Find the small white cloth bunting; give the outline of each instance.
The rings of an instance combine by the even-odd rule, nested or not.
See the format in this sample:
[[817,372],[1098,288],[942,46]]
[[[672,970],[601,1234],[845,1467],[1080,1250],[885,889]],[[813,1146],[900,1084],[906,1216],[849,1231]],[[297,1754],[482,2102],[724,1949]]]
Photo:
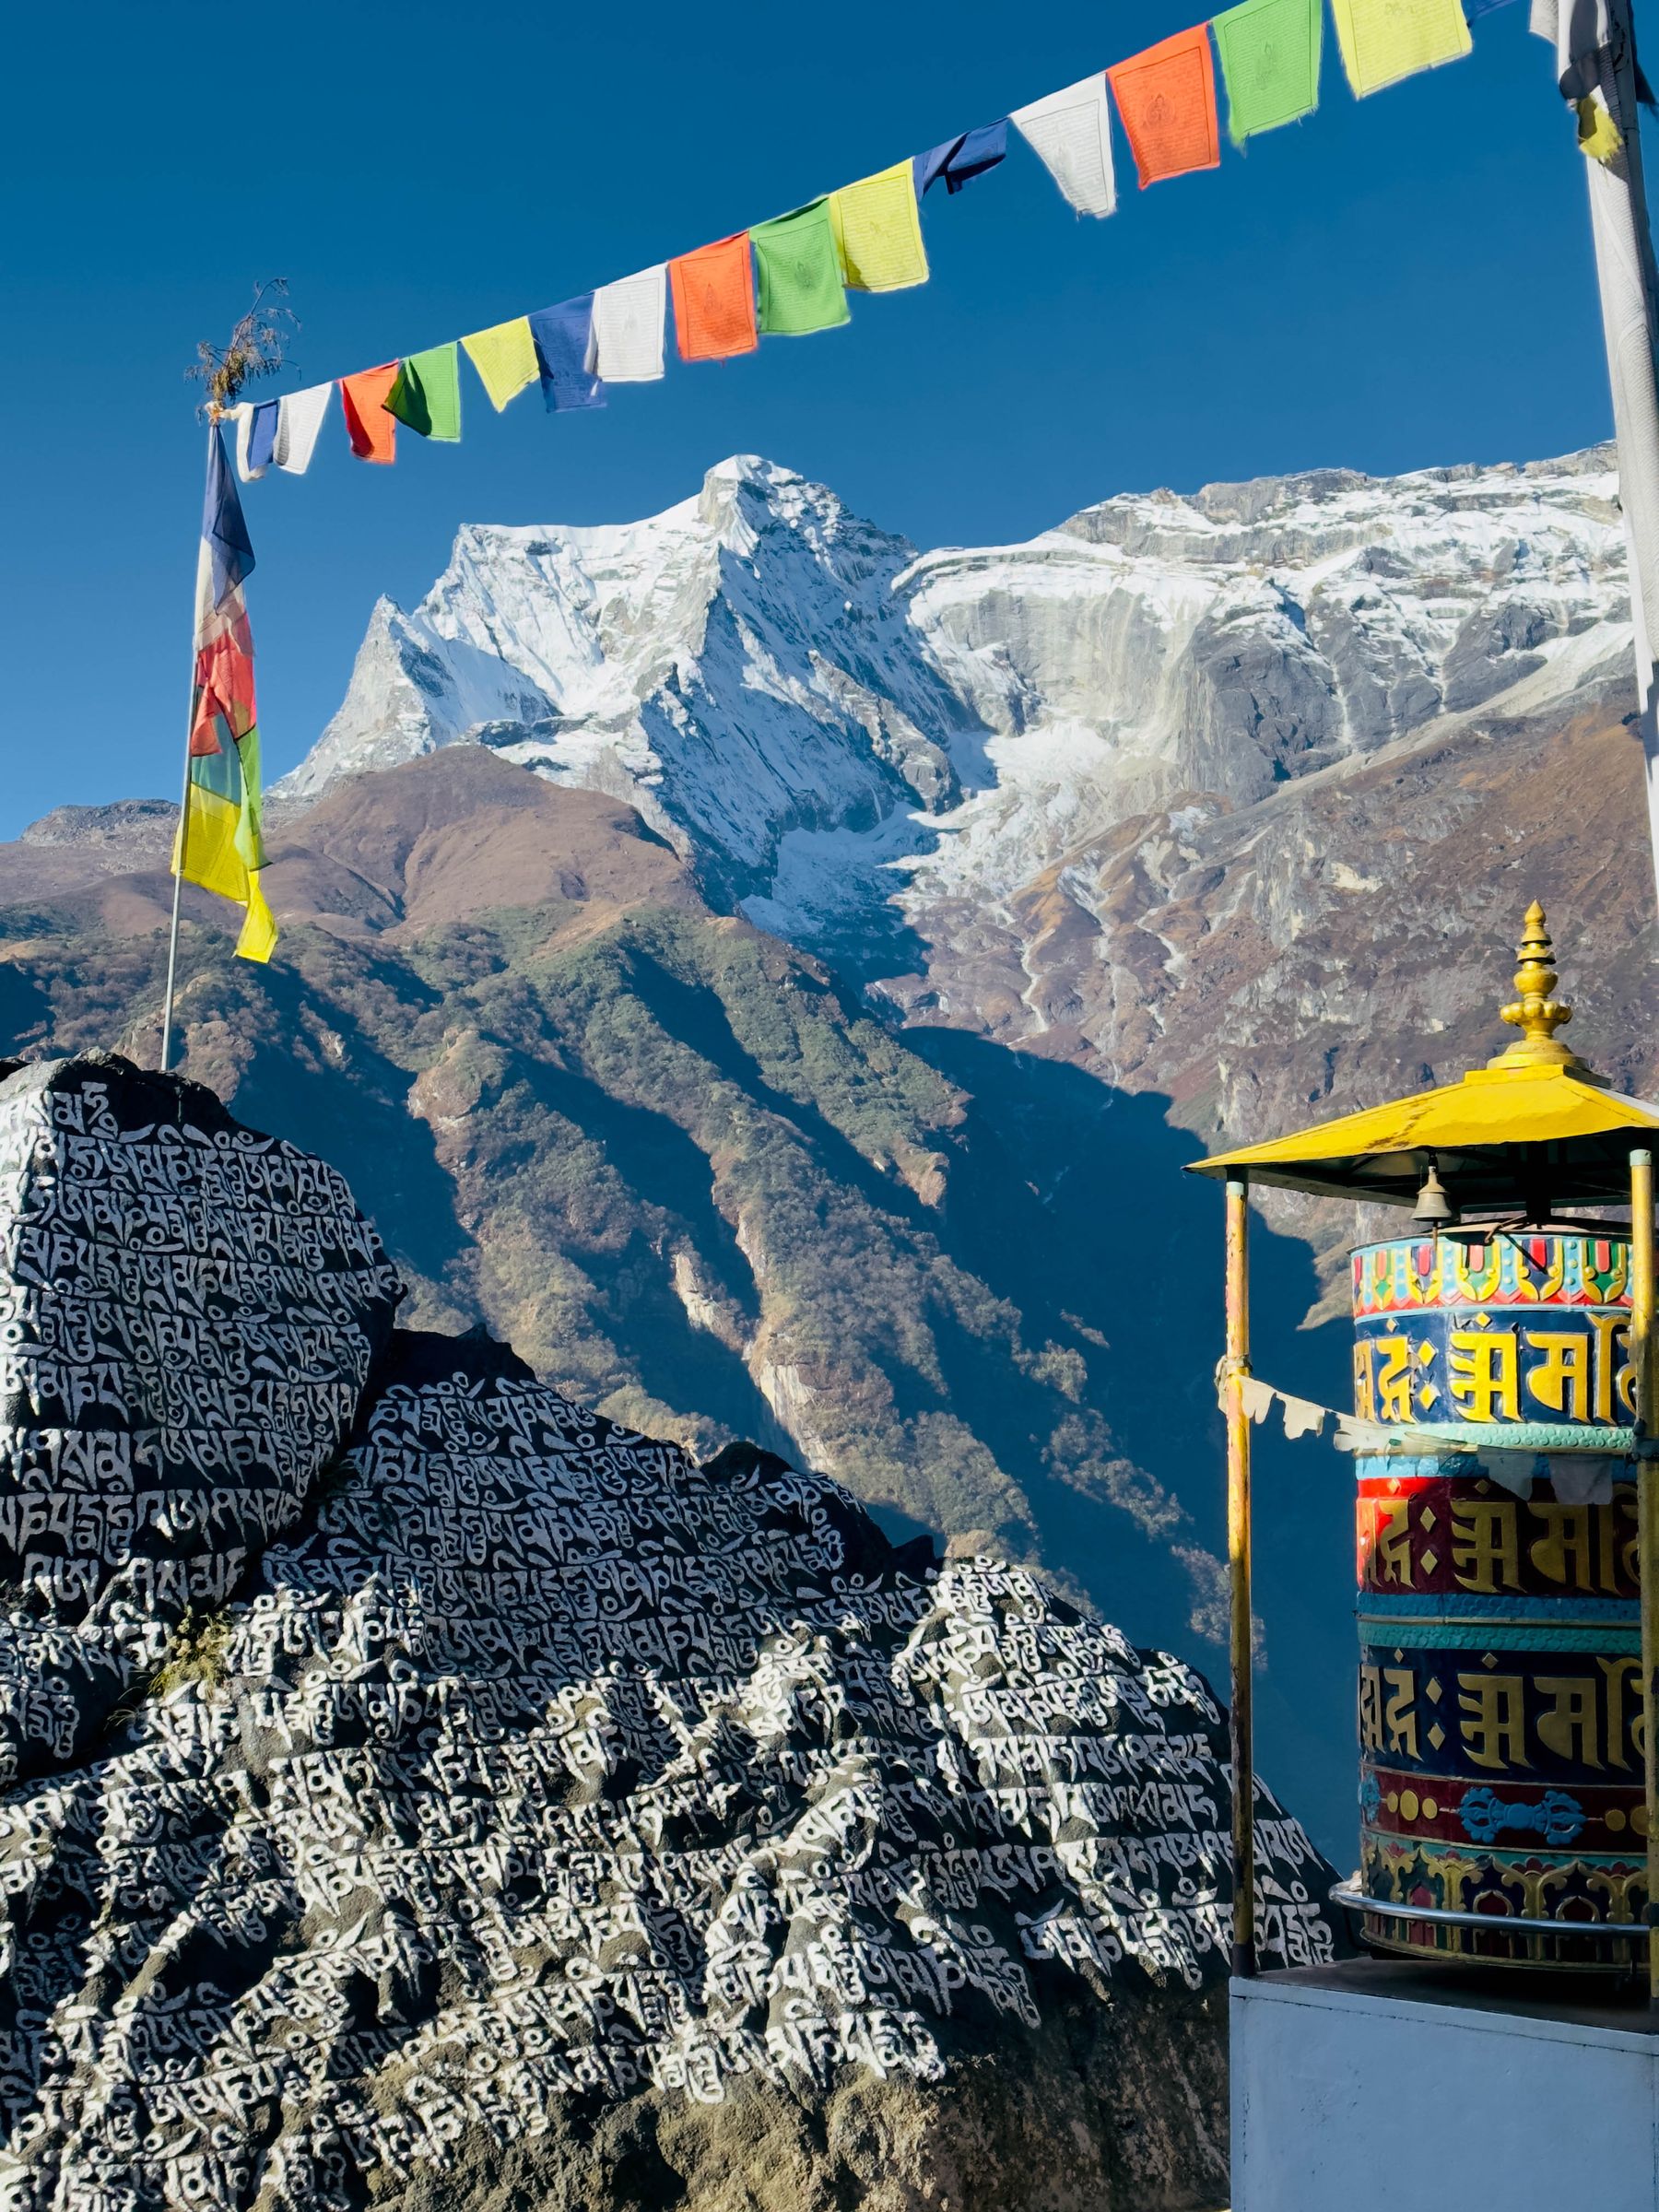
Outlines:
[[1049,171],[1068,204],[1078,212],[1103,218],[1114,212],[1116,204],[1105,74],[1101,72],[1012,112],[1010,119]]
[[[1335,1423],[1334,1445],[1337,1451],[1364,1454],[1424,1457],[1454,1456],[1465,1463],[1459,1473],[1469,1477],[1485,1476],[1519,1497],[1528,1496],[1535,1479],[1548,1478],[1558,1501],[1571,1506],[1609,1503],[1620,1459],[1616,1452],[1554,1453],[1487,1447],[1478,1441],[1429,1433],[1414,1439],[1408,1430],[1335,1411],[1312,1401],[1280,1391],[1251,1375],[1241,1378],[1241,1405],[1246,1417],[1256,1426],[1265,1422],[1277,1404],[1281,1409],[1284,1432],[1290,1441],[1322,1434],[1327,1420]],[[1224,1360],[1217,1369],[1218,1403],[1224,1413],[1229,1411],[1227,1366]]]

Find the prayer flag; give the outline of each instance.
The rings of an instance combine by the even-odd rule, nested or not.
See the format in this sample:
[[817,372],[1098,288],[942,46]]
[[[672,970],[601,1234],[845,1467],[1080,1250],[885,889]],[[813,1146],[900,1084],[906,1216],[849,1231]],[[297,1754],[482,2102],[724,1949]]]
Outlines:
[[1115,190],[1104,74],[1100,73],[1013,112],[1010,118],[1051,173],[1069,205],[1079,213],[1109,217],[1115,209]]
[[278,405],[278,419],[274,456],[276,466],[288,473],[304,474],[309,467],[334,387],[332,382],[283,396]]
[[461,440],[461,407],[457,345],[453,342],[404,359],[383,404],[385,411],[422,436],[443,443]]
[[1008,123],[1007,119],[973,130],[914,158],[915,191],[919,200],[942,174],[951,195],[964,188],[967,182],[1000,163],[1006,157]]
[[1106,71],[1135,159],[1140,188],[1168,177],[1218,166],[1218,135],[1211,53],[1206,26],[1200,24],[1155,45]]
[[246,913],[235,950],[243,958],[267,961],[276,940],[276,929],[258,880],[265,861],[261,837],[261,788],[252,639],[241,585],[255,563],[218,423],[213,429],[198,567],[195,647],[186,805],[174,847],[172,873],[243,905]]
[[542,392],[547,411],[565,411],[606,406],[606,399],[604,383],[594,372],[594,293],[588,292],[528,317],[538,360]]
[[273,400],[257,404],[253,407],[248,443],[249,473],[253,477],[262,477],[273,459],[279,418],[280,402]]
[[666,266],[658,265],[597,288],[594,295],[593,324],[595,372],[605,383],[654,381],[663,377],[666,289]]
[[394,362],[341,380],[342,405],[352,451],[360,460],[391,465],[395,459],[395,418],[386,412],[385,402],[397,377],[400,364]]
[[500,412],[539,374],[535,353],[527,318],[521,316],[461,339],[496,410]]
[[758,346],[749,237],[746,230],[667,263],[673,293],[677,344],[681,359],[688,361],[729,358],[755,350]]
[[907,159],[830,194],[829,206],[844,281],[853,288],[879,293],[925,284],[929,272],[921,230],[912,163]]
[[1279,126],[1312,112],[1317,106],[1323,25],[1322,0],[1243,0],[1212,20],[1228,99],[1230,135],[1241,147],[1249,135]]
[[802,335],[844,324],[851,319],[841,276],[840,261],[827,199],[820,199],[792,214],[756,227],[750,233],[759,272],[759,330],[766,335]]
[[1357,97],[1366,96],[1411,75],[1468,54],[1473,43],[1460,0],[1331,0],[1339,46],[1350,85]]

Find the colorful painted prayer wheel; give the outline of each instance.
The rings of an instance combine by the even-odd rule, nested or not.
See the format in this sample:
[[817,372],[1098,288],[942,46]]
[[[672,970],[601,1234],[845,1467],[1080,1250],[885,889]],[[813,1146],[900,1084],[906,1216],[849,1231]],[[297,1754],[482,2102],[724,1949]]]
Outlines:
[[[1504,1922],[1643,1923],[1647,1893],[1636,1494],[1630,1460],[1630,1247],[1625,1236],[1532,1228],[1400,1239],[1355,1251],[1356,1416],[1388,1431],[1387,1446],[1357,1453],[1362,1893],[1381,1904],[1422,1906],[1425,1919],[1366,1912],[1367,1939],[1390,1952],[1533,1965],[1630,1970],[1629,1948],[1609,1939],[1505,1928]],[[1478,1915],[1474,1926],[1433,1914]]]

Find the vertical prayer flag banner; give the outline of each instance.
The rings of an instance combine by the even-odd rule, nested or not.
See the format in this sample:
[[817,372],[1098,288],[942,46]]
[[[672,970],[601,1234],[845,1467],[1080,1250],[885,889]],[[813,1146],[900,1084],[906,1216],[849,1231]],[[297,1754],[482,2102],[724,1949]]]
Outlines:
[[759,329],[764,335],[804,335],[847,324],[851,320],[841,275],[840,258],[827,199],[820,199],[792,214],[755,227],[750,233],[759,274]]
[[1250,135],[1276,128],[1313,112],[1317,105],[1323,29],[1322,0],[1245,0],[1214,18],[1211,26],[1219,55],[1228,100],[1230,136],[1241,147]]
[[258,880],[265,861],[261,836],[261,785],[252,639],[241,585],[255,563],[218,424],[212,433],[197,580],[194,680],[193,689],[186,803],[173,853],[172,873],[242,905],[246,912],[235,951],[246,959],[267,961],[278,934]]
[[374,463],[391,465],[395,459],[395,418],[385,411],[385,402],[398,376],[400,364],[394,362],[341,380],[342,405],[352,452],[359,459]]
[[423,437],[447,443],[461,440],[461,408],[457,345],[453,342],[406,359],[383,404],[387,412]]
[[1467,55],[1473,43],[1460,0],[1331,0],[1338,41],[1350,86],[1358,98],[1369,95],[1411,75]]
[[1006,157],[1008,122],[1007,118],[964,134],[914,158],[915,192],[919,200],[942,175],[952,196],[970,182],[1000,163]]
[[461,339],[496,411],[500,412],[521,392],[538,378],[538,365],[527,317],[521,316]]
[[667,265],[673,293],[677,344],[681,359],[691,361],[730,358],[756,350],[758,344],[749,236],[747,230],[671,261]]
[[308,470],[334,388],[332,382],[283,396],[278,405],[278,420],[274,453],[275,465],[284,472],[302,475]]
[[929,273],[921,230],[912,163],[909,159],[831,194],[829,206],[844,280],[850,287],[873,293],[905,288],[926,283]]
[[1010,119],[1048,170],[1069,205],[1077,212],[1098,217],[1110,216],[1115,209],[1115,188],[1104,72],[1098,74],[1011,112]]
[[1141,189],[1160,179],[1219,166],[1218,134],[1212,60],[1207,28],[1201,24],[1162,41],[1107,71],[1135,161]]
[[666,265],[658,265],[594,289],[593,317],[594,371],[605,383],[655,381],[663,377],[666,302]]
[[528,318],[537,358],[544,402],[547,411],[566,411],[603,407],[607,404],[603,382],[594,372],[594,294],[590,292],[533,314]]

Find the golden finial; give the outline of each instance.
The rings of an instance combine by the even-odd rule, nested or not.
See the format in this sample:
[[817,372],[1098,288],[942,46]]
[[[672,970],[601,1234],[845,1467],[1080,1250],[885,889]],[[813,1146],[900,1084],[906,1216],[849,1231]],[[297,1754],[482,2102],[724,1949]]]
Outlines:
[[1543,907],[1535,900],[1526,911],[1513,985],[1519,997],[1500,1009],[1502,1020],[1519,1028],[1523,1034],[1487,1065],[1492,1067],[1547,1065],[1580,1067],[1583,1063],[1554,1033],[1571,1019],[1572,1006],[1549,996],[1559,980],[1553,962],[1553,950]]

